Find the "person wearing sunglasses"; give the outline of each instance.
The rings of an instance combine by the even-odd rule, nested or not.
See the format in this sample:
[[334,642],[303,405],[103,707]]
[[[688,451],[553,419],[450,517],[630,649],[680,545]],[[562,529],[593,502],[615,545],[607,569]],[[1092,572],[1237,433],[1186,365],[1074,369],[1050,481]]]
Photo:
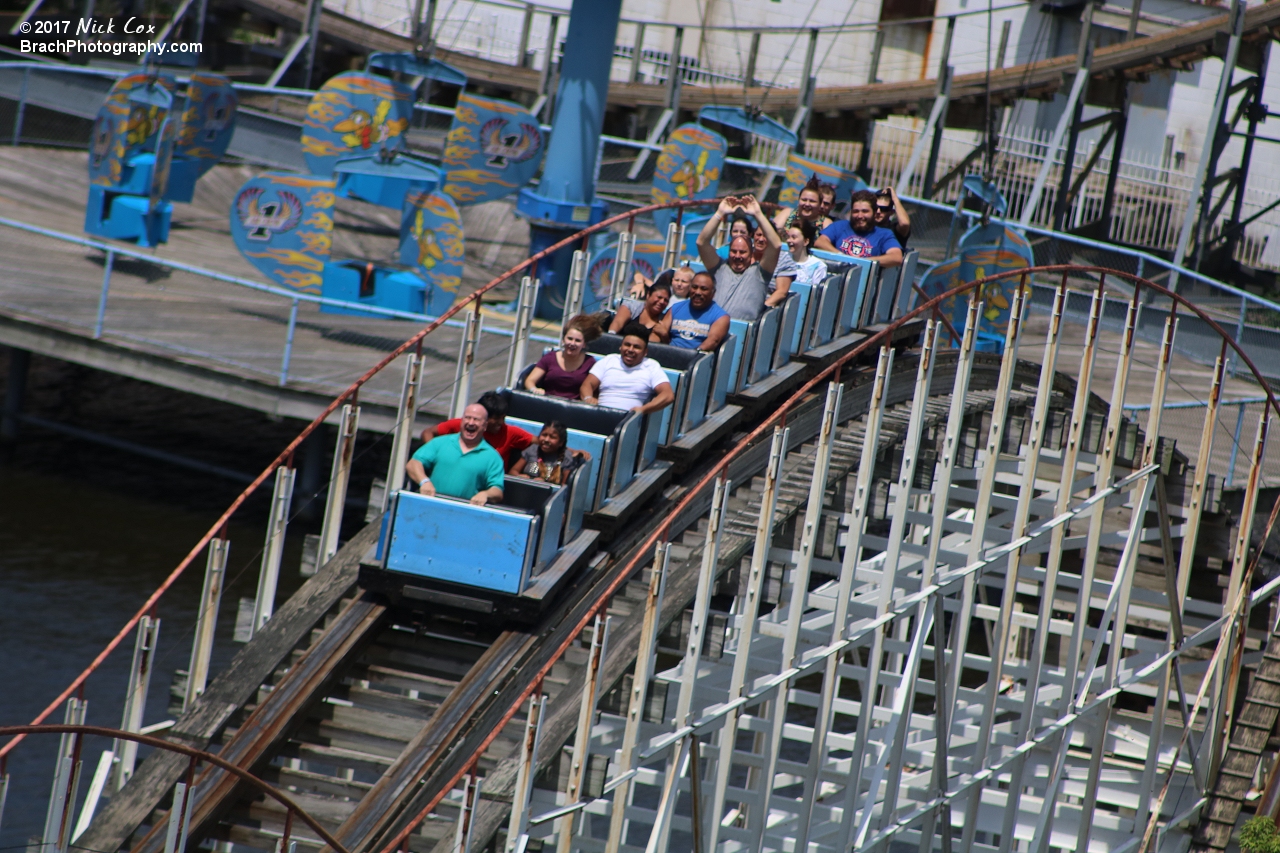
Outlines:
[[892,186],[887,186],[879,190],[876,196],[875,213],[875,223],[877,227],[891,229],[904,250],[906,246],[911,233],[911,222],[907,212]]

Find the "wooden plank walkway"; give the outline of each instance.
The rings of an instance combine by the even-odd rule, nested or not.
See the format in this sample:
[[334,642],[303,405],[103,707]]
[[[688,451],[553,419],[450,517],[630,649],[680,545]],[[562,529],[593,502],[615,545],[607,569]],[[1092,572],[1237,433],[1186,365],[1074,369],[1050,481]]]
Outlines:
[[[416,322],[321,313],[315,305],[301,303],[286,384],[279,382],[291,300],[136,259],[118,258],[114,264],[102,338],[93,340],[105,259],[100,250],[0,225],[0,342],[278,415],[309,419],[383,355],[420,328]],[[81,237],[88,180],[84,152],[21,147],[0,149],[0,216]],[[200,181],[193,204],[175,204],[170,243],[150,251],[153,256],[265,283],[265,278],[240,255],[229,235],[228,211],[236,190],[258,171],[246,166],[219,165]],[[527,256],[527,225],[513,216],[511,204],[496,202],[467,209],[468,252],[464,290],[469,292]],[[333,257],[388,258],[395,253],[398,216],[392,210],[340,199]],[[429,418],[447,414],[462,330],[446,326],[430,336],[420,412]],[[395,364],[373,380],[361,395],[365,428],[389,429],[404,371]],[[500,384],[510,337],[488,332],[482,336],[472,393]],[[491,329],[510,328],[510,321],[494,312],[485,321]],[[499,289],[494,302],[513,298],[517,283]]]

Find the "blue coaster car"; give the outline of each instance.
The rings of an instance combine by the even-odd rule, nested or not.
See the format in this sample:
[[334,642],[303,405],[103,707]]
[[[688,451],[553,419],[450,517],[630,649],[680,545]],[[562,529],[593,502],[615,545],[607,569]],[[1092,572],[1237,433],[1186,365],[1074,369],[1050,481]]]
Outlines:
[[580,529],[581,503],[586,498],[584,469],[579,469],[567,485],[557,486],[521,478],[506,477],[503,503],[480,507],[463,500],[402,491],[395,495],[384,519],[374,564],[361,566],[360,586],[387,596],[392,603],[411,610],[450,610],[475,617],[498,617],[518,623],[535,622],[545,603],[585,564],[594,551],[599,532]]
[[577,469],[566,485],[557,486],[517,477],[506,477],[502,503],[478,508],[465,501],[400,491],[386,514],[374,564],[361,566],[360,586],[386,596],[394,605],[413,610],[449,610],[469,617],[492,616],[519,623],[532,623],[590,559],[599,539],[600,531],[582,528],[585,515],[615,499],[637,475],[643,423],[635,413],[588,405],[580,402],[501,389],[509,404],[508,422],[537,434],[545,422],[558,419],[569,429],[568,447],[590,453],[591,461]]

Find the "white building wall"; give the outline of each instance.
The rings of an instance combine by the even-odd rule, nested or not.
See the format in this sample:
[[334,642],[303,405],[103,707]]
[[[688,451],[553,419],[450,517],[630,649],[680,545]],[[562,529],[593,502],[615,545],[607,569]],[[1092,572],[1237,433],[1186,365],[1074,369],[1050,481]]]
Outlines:
[[[762,33],[756,64],[756,79],[778,90],[776,102],[763,104],[766,110],[790,111],[801,78],[809,34],[778,32],[783,28],[819,28],[814,67],[819,86],[855,86],[867,82],[881,0],[780,0],[776,2],[732,0],[623,0],[623,19],[646,21],[643,48],[667,54],[672,50],[675,24],[685,27],[682,56],[695,58],[725,92],[726,103],[738,103],[754,30]],[[890,26],[877,75],[881,81],[905,81],[936,77],[949,14],[957,16],[949,62],[958,74],[980,72],[996,59],[1003,22],[1012,23],[1005,66],[1062,50],[1069,40],[1073,49],[1076,30],[1065,21],[1060,26],[1028,4],[993,1],[990,11],[973,0],[937,0],[932,28]],[[1125,156],[1147,161],[1158,160],[1168,146],[1192,169],[1203,145],[1206,123],[1220,75],[1221,61],[1209,58],[1193,71],[1178,74],[1166,104],[1149,101],[1133,105]],[[502,61],[514,61],[524,17],[522,8],[511,3],[441,0],[437,6],[437,36],[443,46]],[[323,0],[328,8],[407,35],[416,0]],[[529,41],[534,67],[542,67],[548,46],[548,12],[560,12],[558,39],[566,37],[571,0],[539,0]],[[1252,181],[1280,174],[1280,145],[1263,142],[1256,146]],[[1054,124],[1057,114],[1052,105],[1026,102],[1014,112],[1014,123]],[[1280,103],[1280,57],[1271,62],[1265,102]],[[635,23],[622,23],[616,38],[619,45],[634,45],[638,29]],[[666,77],[663,66],[648,61],[641,66],[642,78],[653,81]],[[631,63],[621,58],[614,63],[614,80],[627,79]],[[1276,119],[1261,126],[1263,135],[1280,138]],[[1238,160],[1240,140],[1232,139],[1225,160]],[[910,126],[923,120],[904,118],[893,121]],[[1161,12],[1177,11],[1167,0]],[[704,20],[709,29],[702,44]]]

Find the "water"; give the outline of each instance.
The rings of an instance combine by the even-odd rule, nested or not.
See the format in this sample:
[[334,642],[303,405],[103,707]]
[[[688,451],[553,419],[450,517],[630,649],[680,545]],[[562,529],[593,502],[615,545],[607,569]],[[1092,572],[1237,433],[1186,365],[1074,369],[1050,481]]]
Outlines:
[[[0,456],[0,724],[28,724],[95,656],[179,562],[240,489],[240,485],[26,427],[21,443]],[[48,360],[34,359],[26,412],[83,428],[95,429],[237,470],[259,471],[297,430],[299,423],[271,423],[262,415]],[[11,785],[0,828],[0,851],[23,846],[43,829],[58,738],[47,735],[26,738],[9,758]],[[169,688],[175,670],[187,668],[204,567],[202,554],[159,604],[161,623],[155,671],[149,689],[144,725],[168,720]],[[212,666],[216,674],[241,647],[232,641],[238,599],[254,596],[264,530],[267,493],[247,506],[228,529],[232,544]],[[133,646],[132,635],[90,678],[85,689],[89,724],[119,727]],[[279,604],[302,582],[297,570],[302,534],[315,528],[294,524],[282,569]],[[82,801],[100,753],[111,745],[105,738],[86,739],[79,793]],[[49,720],[62,723],[62,707]],[[0,354],[0,380],[6,365]],[[360,521],[353,510],[347,521]]]
[[[91,661],[200,536],[208,523],[208,514],[122,495],[57,476],[6,468],[0,469],[0,664],[0,721],[28,723]],[[12,785],[0,831],[0,847],[19,845],[41,832],[57,744],[55,736],[30,737],[16,749],[7,765]],[[181,578],[157,609],[161,622],[156,667],[148,695],[145,724],[167,720],[169,684],[175,669],[186,668],[204,566],[198,565]],[[133,646],[132,637],[87,681],[88,723],[119,727]],[[257,575],[246,571],[228,590],[220,616],[217,655],[223,664],[235,650],[231,640],[237,597],[253,595]],[[102,749],[110,747],[106,739],[90,739],[85,743],[82,793]],[[232,529],[233,542],[248,543],[249,530]],[[61,708],[50,721],[63,721]]]

